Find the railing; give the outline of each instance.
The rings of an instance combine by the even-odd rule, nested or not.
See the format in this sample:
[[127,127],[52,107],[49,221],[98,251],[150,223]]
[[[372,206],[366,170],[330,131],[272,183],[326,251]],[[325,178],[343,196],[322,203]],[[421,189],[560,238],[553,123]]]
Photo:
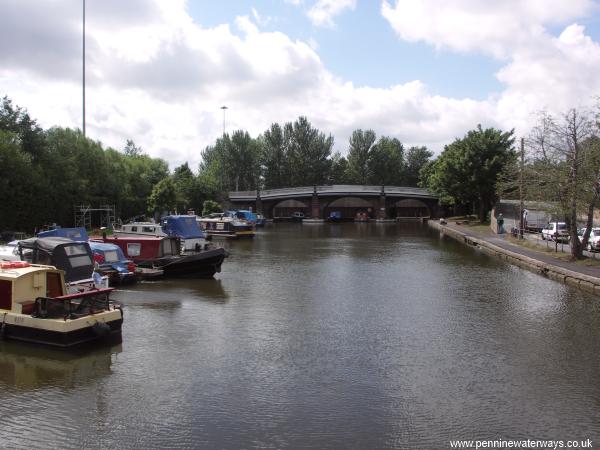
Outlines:
[[111,288],[105,288],[103,289],[96,289],[88,291],[51,298],[52,297],[40,297],[36,298],[33,308],[33,317],[42,318],[61,318],[65,320],[90,315],[109,310],[111,303],[109,299],[109,293],[115,289]]
[[316,190],[316,194],[378,194],[382,192],[389,195],[403,195],[429,198],[434,199],[438,197],[423,188],[391,186],[363,185],[330,185],[326,186],[310,186],[270,189],[259,191],[236,191],[230,192],[229,197],[232,200],[239,199],[258,198],[258,194],[262,198],[299,195],[312,195]]

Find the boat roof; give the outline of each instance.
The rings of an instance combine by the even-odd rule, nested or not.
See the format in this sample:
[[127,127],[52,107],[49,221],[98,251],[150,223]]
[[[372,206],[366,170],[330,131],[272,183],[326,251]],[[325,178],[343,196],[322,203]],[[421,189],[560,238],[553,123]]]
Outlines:
[[38,248],[52,254],[55,249],[60,246],[71,245],[80,245],[85,242],[75,241],[71,239],[63,237],[45,237],[41,238],[30,238],[19,242],[19,248],[32,249]]
[[41,238],[52,237],[62,237],[67,238],[74,241],[88,241],[88,235],[86,229],[82,227],[78,227],[76,228],[57,228],[50,230],[40,232],[36,235]]
[[91,240],[90,239],[89,244],[93,251],[94,250],[102,251],[102,252],[115,250],[120,248],[114,244],[110,243],[95,241]]
[[7,280],[14,280],[21,277],[31,273],[38,272],[45,272],[51,270],[58,270],[53,266],[32,264],[28,266],[20,268],[0,268],[0,279]]
[[[124,241],[158,241],[171,238],[172,237],[166,236],[142,235],[128,235],[118,234],[120,235],[115,235],[107,237],[105,241],[109,242],[113,240]],[[176,239],[174,236],[172,239]]]
[[186,215],[170,215],[162,218],[161,223],[163,231],[170,236],[178,236],[185,239],[198,238],[203,238],[204,235],[196,220],[196,216]]

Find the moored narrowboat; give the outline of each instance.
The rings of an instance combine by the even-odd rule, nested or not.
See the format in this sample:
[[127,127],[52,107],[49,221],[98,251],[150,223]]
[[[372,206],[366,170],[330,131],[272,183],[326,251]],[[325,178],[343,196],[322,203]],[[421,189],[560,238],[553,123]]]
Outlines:
[[210,278],[216,273],[221,271],[221,266],[226,254],[225,249],[207,244],[197,253],[180,254],[180,243],[179,238],[171,237],[133,236],[120,235],[104,238],[104,242],[115,244],[120,247],[126,257],[131,259],[137,264],[138,268],[145,269],[162,270],[165,277],[185,277]]
[[24,261],[0,262],[0,335],[4,338],[63,347],[69,347],[93,341],[114,340],[120,339],[123,316],[120,306],[110,301],[109,295],[113,288],[95,289],[68,294],[63,272],[51,266],[30,264]]
[[206,242],[205,235],[196,221],[196,216],[192,215],[167,215],[162,218],[160,223],[148,222],[134,222],[122,225],[119,229],[115,229],[114,234],[118,236],[136,236],[175,237],[180,238],[181,247],[182,251],[200,251]]
[[255,235],[255,231],[254,226],[243,217],[238,217],[232,212],[225,213],[217,213],[204,217],[197,218],[197,220],[202,229],[208,236],[215,237],[223,237],[231,239],[248,238],[253,238]]
[[89,244],[92,251],[94,261],[97,265],[97,270],[103,275],[108,276],[110,285],[129,283],[136,281],[136,265],[132,260],[125,258],[124,254],[119,246],[112,244],[90,240]]
[[30,238],[19,242],[18,247],[21,260],[34,264],[51,265],[65,272],[64,278],[69,291],[73,293],[83,289],[85,290],[100,287],[109,287],[108,277],[99,275],[94,269],[93,253],[88,242],[84,241],[74,241],[68,238],[60,237],[46,237],[42,238]]

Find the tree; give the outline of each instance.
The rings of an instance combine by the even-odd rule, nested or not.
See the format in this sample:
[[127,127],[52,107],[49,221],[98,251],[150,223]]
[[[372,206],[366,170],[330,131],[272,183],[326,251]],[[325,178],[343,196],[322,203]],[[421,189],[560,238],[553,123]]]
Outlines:
[[408,149],[405,159],[405,169],[402,185],[414,187],[418,186],[420,179],[420,171],[430,160],[433,155],[434,154],[424,146],[418,147],[413,146]]
[[476,129],[468,132],[466,136],[446,146],[441,155],[431,166],[427,166],[427,187],[440,196],[440,200],[446,204],[463,205],[478,204],[479,208],[478,214],[480,222],[484,222],[487,214],[497,199],[496,186],[499,175],[503,169],[516,155],[512,147],[514,143],[513,131],[505,132],[492,128],[484,129],[479,124]]
[[369,175],[367,179],[369,184],[378,185],[401,185],[403,176],[404,162],[403,155],[404,151],[402,143],[396,138],[381,137],[377,143],[372,147],[368,161],[368,171]]
[[177,205],[176,209],[179,211],[186,211],[187,209],[194,208],[195,186],[196,188],[195,177],[190,169],[187,162],[174,169],[172,177],[175,186],[177,199]]
[[293,123],[287,123],[284,128],[284,137],[288,145],[288,164],[293,170],[290,174],[290,186],[298,186],[317,185],[326,181],[328,177],[331,166],[330,156],[333,145],[333,136],[326,136],[312,126],[306,117],[300,117]]
[[367,185],[370,181],[371,177],[370,168],[371,151],[376,139],[376,136],[373,130],[368,130],[364,131],[359,129],[353,132],[349,140],[350,146],[348,156],[348,177],[351,182],[356,184]]
[[153,215],[157,213],[159,214],[174,210],[177,202],[177,196],[175,184],[171,178],[167,177],[158,182],[152,191],[147,201],[148,207],[147,206],[148,213]]
[[144,154],[142,148],[137,146],[136,145],[133,140],[129,139],[128,139],[125,146],[123,150],[124,154],[128,156],[140,156]]
[[261,148],[261,154],[260,158],[261,162],[264,188],[269,189],[286,187],[289,183],[290,171],[287,154],[287,143],[284,134],[283,129],[279,124],[275,123],[259,138],[259,144]]
[[223,209],[221,205],[217,202],[212,200],[205,200],[203,204],[202,215],[205,216],[209,214],[214,213],[221,212]]
[[337,184],[347,184],[351,183],[349,175],[348,162],[346,158],[342,156],[339,152],[335,152],[331,159],[331,168],[328,183],[332,185]]
[[21,150],[30,155],[33,159],[34,164],[42,160],[45,149],[45,137],[42,128],[31,118],[26,110],[17,106],[13,106],[12,101],[6,96],[0,101],[0,130],[9,131],[15,133],[18,138]]
[[[593,221],[593,211],[598,198],[596,191],[600,176],[597,149],[594,137],[594,123],[587,112],[571,108],[558,120],[546,113],[542,113],[528,141],[533,148],[541,170],[539,176],[548,191],[548,196],[554,196],[558,201],[558,214],[563,216],[569,229],[572,259],[583,258],[583,248],[578,237],[577,220],[579,211],[587,210],[589,230]],[[588,232],[585,241],[590,237]]]

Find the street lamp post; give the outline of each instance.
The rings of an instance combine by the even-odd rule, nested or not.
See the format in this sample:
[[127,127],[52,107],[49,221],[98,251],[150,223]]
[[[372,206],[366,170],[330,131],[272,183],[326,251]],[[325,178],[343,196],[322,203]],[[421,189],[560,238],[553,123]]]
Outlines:
[[227,106],[221,106],[223,107],[219,108],[223,110],[223,135],[225,135],[225,113],[228,108]]
[[85,0],[83,0],[83,26],[82,41],[83,39],[82,52],[83,61],[82,68],[82,111],[82,128],[83,136],[86,137],[86,99],[85,97],[86,83],[85,54],[85,38],[86,34],[85,29],[86,22],[85,13],[85,9],[86,4]]

